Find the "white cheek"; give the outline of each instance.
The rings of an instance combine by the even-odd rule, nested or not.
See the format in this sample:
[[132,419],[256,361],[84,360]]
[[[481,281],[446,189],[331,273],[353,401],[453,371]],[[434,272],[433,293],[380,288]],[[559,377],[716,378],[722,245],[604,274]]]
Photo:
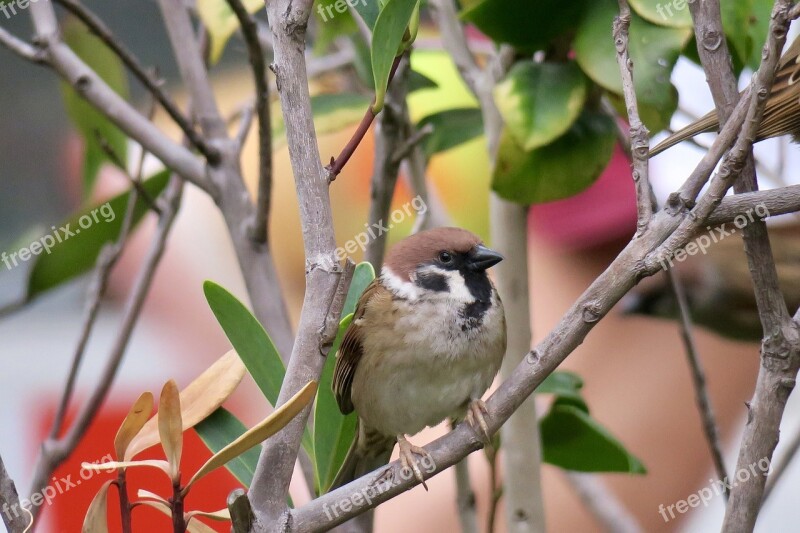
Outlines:
[[381,276],[387,288],[391,290],[401,297],[412,301],[417,300],[420,296],[420,288],[413,283],[406,282],[399,277],[386,266],[384,266],[381,272]]
[[448,279],[449,290],[449,297],[457,301],[471,303],[475,301],[475,297],[471,293],[467,287],[463,276],[457,271],[448,271],[439,269],[435,269],[437,273],[442,274]]

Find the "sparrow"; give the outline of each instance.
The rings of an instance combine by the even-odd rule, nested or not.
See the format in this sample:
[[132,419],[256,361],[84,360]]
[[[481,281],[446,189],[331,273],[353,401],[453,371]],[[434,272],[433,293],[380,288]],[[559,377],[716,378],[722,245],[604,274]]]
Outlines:
[[486,270],[504,259],[500,254],[486,247],[476,235],[461,228],[435,228],[404,238],[389,251],[380,274],[364,291],[357,303],[352,322],[346,331],[336,357],[332,388],[342,414],[357,412],[358,418],[357,435],[331,488],[336,488],[388,463],[395,444],[399,445],[401,463],[424,485],[424,480],[416,455],[433,463],[426,449],[411,444],[406,437],[448,419],[459,421],[465,419],[484,441],[491,439],[484,417],[486,407],[481,398],[499,370],[506,350],[506,327],[503,305]]
[[[792,43],[781,58],[772,89],[766,104],[762,120],[757,133],[756,142],[769,138],[787,134],[791,134],[796,142],[800,142],[800,84],[797,83],[800,78],[800,35]],[[650,158],[679,143],[700,133],[715,131],[719,130],[719,121],[715,110],[682,129],[674,133],[650,150]]]
[[[730,339],[748,342],[759,342],[763,336],[748,265],[743,246],[740,230],[729,225],[724,229],[730,235],[709,246],[704,255],[700,254],[674,266],[678,279],[683,283],[693,323]],[[785,298],[790,314],[794,314],[800,305],[800,224],[769,227],[769,234],[781,290]],[[655,276],[646,279],[624,297],[621,303],[623,313],[661,318],[678,319],[679,311],[674,294],[665,276]]]

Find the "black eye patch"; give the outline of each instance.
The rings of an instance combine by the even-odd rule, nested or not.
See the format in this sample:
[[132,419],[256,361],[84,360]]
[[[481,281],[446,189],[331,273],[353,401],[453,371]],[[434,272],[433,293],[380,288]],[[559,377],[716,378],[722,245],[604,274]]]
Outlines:
[[424,271],[417,274],[416,280],[416,284],[422,288],[425,289],[437,292],[445,292],[449,291],[449,285],[446,276],[434,272]]

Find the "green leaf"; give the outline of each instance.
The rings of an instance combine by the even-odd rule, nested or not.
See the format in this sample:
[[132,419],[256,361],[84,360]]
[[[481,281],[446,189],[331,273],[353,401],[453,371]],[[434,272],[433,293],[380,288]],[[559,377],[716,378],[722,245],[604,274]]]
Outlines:
[[510,133],[518,144],[527,151],[548,144],[565,133],[580,115],[586,99],[587,89],[587,80],[576,63],[535,63],[531,61],[516,63],[505,79],[494,88],[494,99]]
[[[322,55],[338,37],[351,35],[358,31],[358,26],[351,12],[348,8],[348,4],[343,0],[317,0],[313,8],[314,15],[317,21],[318,29],[317,36],[313,44],[314,53],[317,55]],[[365,2],[367,0],[356,0]]]
[[598,178],[610,160],[616,140],[616,126],[611,118],[604,114],[584,111],[567,133],[550,144],[527,152],[517,145],[506,129],[502,135],[491,187],[501,196],[509,200],[524,204],[540,203],[570,197],[587,188]]
[[369,29],[374,29],[381,9],[381,6],[379,0],[351,0],[352,4],[351,4],[359,15],[364,21]]
[[[217,320],[250,374],[270,404],[275,407],[285,374],[285,367],[278,351],[271,339],[258,320],[243,303],[223,287],[211,281],[206,281],[202,287],[209,305]],[[313,446],[310,434],[306,429],[303,438],[303,446],[309,455],[313,457]]]
[[[337,132],[360,121],[366,112],[371,102],[367,96],[351,93],[340,93],[338,94],[322,94],[311,97],[312,113],[314,117],[315,127],[317,135]],[[272,133],[274,150],[285,144],[285,124],[276,102],[276,108],[272,114],[275,118]]]
[[692,20],[690,11],[686,0],[630,0],[630,5],[637,14],[649,22],[661,26],[680,28],[692,28]]
[[408,92],[409,94],[419,90],[438,88],[438,84],[434,80],[415,70],[410,70],[408,77]]
[[[476,25],[481,31],[497,43],[508,43],[519,49],[529,51],[545,49],[556,38],[573,29],[584,13],[589,0],[519,0],[515,1],[501,0],[474,0],[466,3],[465,8],[461,14],[461,18]],[[610,24],[605,30],[610,34]]]
[[750,21],[749,28],[752,44],[750,56],[747,59],[747,66],[754,70],[760,66],[762,50],[768,34],[772,8],[774,3],[770,0],[753,0],[753,6],[749,21]]
[[423,141],[423,147],[428,158],[437,153],[446,151],[478,137],[483,134],[483,125],[481,112],[479,108],[455,108],[428,115],[419,121],[416,128],[420,129],[431,123],[433,130]]
[[[654,133],[666,127],[677,106],[677,92],[670,82],[670,75],[679,56],[692,33],[690,29],[661,27],[652,24],[633,13],[630,31],[629,51],[634,64],[634,84],[639,103],[657,110],[661,119],[656,123],[644,123]],[[622,85],[616,57],[616,52],[611,33],[612,21],[618,13],[618,3],[613,0],[597,0],[590,4],[583,20],[578,28],[574,43],[576,60],[586,74],[599,85],[617,94],[622,94]]]
[[371,63],[372,67],[375,93],[375,104],[372,108],[377,112],[382,109],[392,65],[395,58],[402,51],[400,47],[405,33],[416,7],[418,6],[418,0],[388,0],[378,16],[374,26],[371,54]]
[[[127,136],[100,112],[87,102],[67,83],[62,83],[61,88],[65,106],[68,115],[83,137],[85,145],[83,168],[83,193],[85,198],[89,196],[100,168],[106,161],[113,162],[102,148],[100,139],[107,143],[108,147],[124,165],[127,158]],[[128,83],[123,65],[119,59],[99,38],[94,35],[81,23],[70,17],[63,30],[65,43],[70,46],[77,56],[119,95],[126,100],[129,96]]]
[[582,378],[573,372],[563,371],[556,371],[549,375],[534,391],[539,394],[554,394],[560,397],[581,397],[580,390],[583,386],[583,382]]
[[[118,239],[127,208],[130,190],[104,203],[85,210],[57,226],[53,226],[50,232],[33,241],[26,243],[24,249],[32,253],[35,247],[39,250],[28,281],[27,298],[30,299],[42,293],[91,270],[105,244]],[[143,182],[142,186],[152,199],[156,198],[166,186],[170,173],[166,170]],[[141,220],[148,210],[148,203],[140,195],[134,208],[132,228]],[[20,253],[21,247],[5,253],[10,256],[23,258]]]
[[[210,59],[211,64],[217,63],[220,58],[229,39],[239,27],[238,19],[226,0],[197,0],[197,9],[199,17],[209,33],[211,46]],[[265,7],[264,0],[242,0],[245,9],[252,14]]]
[[348,450],[355,436],[357,416],[354,412],[345,416],[340,411],[332,390],[333,374],[337,352],[345,332],[351,321],[358,300],[363,292],[376,276],[371,263],[361,262],[356,268],[342,312],[343,318],[340,323],[337,336],[327,357],[321,377],[314,418],[315,480],[317,493],[321,494],[328,491],[346,456]]
[[623,472],[641,474],[646,473],[646,469],[640,460],[625,449],[623,445],[587,413],[579,408],[564,403],[556,402],[548,413],[540,422],[544,462],[569,470],[584,472]]

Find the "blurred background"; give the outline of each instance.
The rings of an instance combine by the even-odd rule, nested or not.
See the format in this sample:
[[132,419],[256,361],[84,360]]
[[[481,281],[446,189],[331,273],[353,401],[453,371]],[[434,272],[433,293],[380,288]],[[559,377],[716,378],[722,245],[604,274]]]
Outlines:
[[[585,396],[594,416],[647,466],[647,475],[610,474],[601,476],[646,531],[706,531],[718,527],[724,510],[721,497],[665,523],[658,510],[707,487],[715,476],[702,430],[676,321],[629,312],[639,304],[628,299],[603,320],[563,366],[583,376]],[[246,301],[246,294],[223,221],[207,195],[189,186],[181,213],[110,397],[75,455],[55,475],[79,479],[80,461],[95,461],[112,452],[114,432],[133,401],[144,389],[157,392],[169,377],[184,386],[230,347],[204,299],[202,281],[212,279]],[[51,71],[25,63],[0,47],[0,249],[7,250],[23,236],[57,224],[81,205],[81,139],[65,115],[58,81]],[[86,276],[0,318],[0,428],[0,451],[21,492],[26,495],[39,446],[51,422],[79,333],[87,285]],[[600,179],[586,191],[569,199],[535,206],[530,213],[530,277],[534,342],[544,337],[566,310],[623,247],[635,227],[635,207],[627,160],[618,149]],[[735,340],[700,326],[695,331],[731,472],[745,417],[744,403],[751,398],[759,362],[757,341]],[[429,172],[433,196],[451,222],[488,238],[488,192],[491,173],[482,137],[433,158]],[[118,0],[86,2],[147,65],[157,65],[171,92],[179,91],[176,69],[156,3],[149,0]],[[302,246],[296,202],[286,147],[276,153],[271,242],[294,320],[298,317],[304,283]],[[450,470],[429,481],[430,492],[418,487],[378,508],[377,532],[448,531],[457,529],[454,478]],[[112,276],[111,287],[78,382],[76,404],[82,400],[98,376],[120,319],[121,307],[155,226],[150,214],[136,232]],[[439,110],[474,104],[448,56],[439,50],[436,35],[428,29],[412,59],[413,68],[436,81],[440,87],[416,92],[409,99],[413,118]],[[331,189],[338,243],[342,244],[361,231],[367,218],[373,145],[369,136]],[[561,470],[544,464],[543,479],[547,526],[550,531],[600,531]],[[223,113],[232,113],[253,96],[244,44],[235,36],[212,71]],[[59,496],[43,512],[42,532],[78,532],[87,506],[107,474],[98,474]],[[800,485],[800,466],[792,464],[759,517],[758,531],[799,531],[794,504]],[[713,107],[701,69],[682,57],[671,75],[687,115],[678,114],[672,124],[680,126]],[[764,142],[757,148],[763,186],[797,182],[798,150],[784,139]],[[653,183],[661,201],[680,183],[703,153],[697,147],[682,145],[653,160]],[[191,508],[217,509],[237,483],[227,472],[218,471],[190,495]],[[270,408],[248,376],[227,407],[247,424],[258,422]],[[487,462],[481,452],[469,457],[481,524],[485,523],[491,495]],[[30,264],[10,270],[0,267],[0,309],[20,299]],[[708,256],[697,255],[679,267],[703,292],[721,278]],[[791,397],[775,458],[781,458],[786,443],[800,430],[800,399]],[[127,188],[127,180],[108,165],[100,174],[95,202]],[[164,517],[149,508],[135,510],[137,531],[166,531]],[[185,470],[192,471],[210,455],[194,435],[187,436]],[[319,138],[322,156],[336,154],[352,134],[351,128]],[[255,186],[257,146],[251,134],[241,162],[252,191]],[[787,215],[771,223],[781,226],[787,247],[798,246],[797,217]],[[0,22],[19,36],[31,34],[27,12]],[[133,487],[158,484],[157,478],[136,472],[130,474]],[[414,219],[406,219],[391,232],[391,242],[408,235]],[[413,195],[402,177],[394,203],[400,207]],[[422,444],[446,432],[444,426],[426,431],[414,441]],[[745,264],[739,237],[731,237],[732,258]],[[145,98],[138,84],[131,84],[132,99],[143,109]],[[640,291],[641,296],[658,290],[658,279]],[[504,514],[498,513],[495,531],[505,531]],[[308,499],[302,490],[294,490],[296,505]],[[176,136],[175,128],[161,120],[162,127]]]

